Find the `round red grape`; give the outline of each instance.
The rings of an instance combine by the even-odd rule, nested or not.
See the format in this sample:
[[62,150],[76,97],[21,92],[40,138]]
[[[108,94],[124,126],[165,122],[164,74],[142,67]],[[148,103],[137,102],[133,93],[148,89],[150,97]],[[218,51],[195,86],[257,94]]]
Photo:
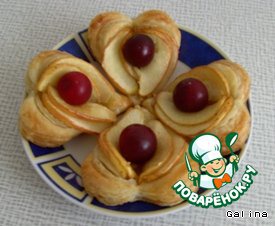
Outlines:
[[127,161],[135,163],[143,163],[149,160],[154,154],[156,150],[157,144],[157,140],[155,135],[153,131],[148,127],[144,125],[138,124],[132,124],[125,128],[120,135],[119,144],[120,151],[122,155]]
[[79,72],[74,71],[76,72],[70,72],[62,76],[59,80],[57,84],[57,90],[62,99],[66,102],[71,105],[81,105],[88,101],[92,93],[92,85],[90,81],[87,77],[87,76]]
[[196,79],[192,78],[188,78],[178,83],[178,84],[174,90],[173,95],[173,100],[176,107],[180,110],[184,112],[196,112],[202,110],[208,103],[208,92],[206,86],[200,81]]
[[139,67],[143,67],[149,64],[153,58],[154,54],[154,50],[155,50],[153,41],[152,40],[149,36],[142,34],[136,34],[130,38],[126,41],[122,48],[123,55],[127,62],[134,66]]

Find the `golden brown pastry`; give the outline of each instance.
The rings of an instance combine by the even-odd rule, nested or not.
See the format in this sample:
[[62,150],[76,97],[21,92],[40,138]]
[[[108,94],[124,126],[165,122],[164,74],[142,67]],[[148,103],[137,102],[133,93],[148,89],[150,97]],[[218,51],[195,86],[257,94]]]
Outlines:
[[[206,132],[210,132],[215,134],[224,142],[227,134],[233,131],[239,133],[239,139],[234,146],[234,151],[239,150],[244,144],[248,136],[250,128],[250,115],[247,108],[247,102],[250,86],[250,80],[245,70],[239,65],[228,60],[221,60],[212,63],[206,66],[200,66],[192,69],[188,72],[183,74],[178,77],[169,85],[167,89],[157,94],[155,98],[150,98],[144,101],[143,105],[152,112],[155,112],[157,116],[163,123],[182,136],[190,140],[198,134]],[[178,84],[182,81],[189,78],[194,78],[202,82],[206,87],[208,91],[208,105],[201,110],[194,112],[185,112],[178,109],[174,103],[173,97],[173,93]],[[228,150],[223,142],[223,154],[228,154]]]
[[[172,206],[183,201],[170,187],[179,180],[183,180],[193,191],[197,191],[197,187],[194,187],[188,177],[188,172],[182,157],[188,146],[185,140],[169,129],[162,125],[160,121],[156,120],[155,116],[145,109],[140,107],[136,107],[128,110],[115,125],[101,133],[99,139],[98,144],[86,159],[82,165],[82,173],[83,185],[90,196],[95,197],[104,204],[109,205],[117,205],[138,200],[142,200],[163,206]],[[122,131],[129,126],[134,124],[139,124],[148,126],[153,131],[156,136],[157,144],[157,148],[152,158],[147,161],[140,166],[125,159],[121,153],[119,146],[119,141]],[[196,162],[191,161],[192,169],[199,171],[199,166]]]
[[167,80],[172,74],[177,63],[181,36],[180,32],[176,24],[165,12],[156,10],[151,10],[143,13],[132,19],[118,12],[112,12],[102,13],[96,16],[91,22],[88,31],[88,37],[89,45],[95,57],[101,64],[111,81],[113,85],[123,93],[129,95],[142,97],[147,96],[160,89],[165,84]]
[[[51,147],[63,144],[82,132],[92,134],[99,133],[104,129],[110,126],[116,119],[116,115],[123,111],[132,104],[128,98],[117,93],[109,83],[100,73],[95,67],[90,64],[67,53],[55,50],[42,52],[35,57],[30,64],[26,76],[26,97],[22,104],[19,114],[19,125],[21,133],[24,137],[37,145]],[[72,72],[78,72],[83,74],[92,87],[92,93],[85,102],[77,105],[68,103],[59,94],[57,88],[57,84],[64,75]]]

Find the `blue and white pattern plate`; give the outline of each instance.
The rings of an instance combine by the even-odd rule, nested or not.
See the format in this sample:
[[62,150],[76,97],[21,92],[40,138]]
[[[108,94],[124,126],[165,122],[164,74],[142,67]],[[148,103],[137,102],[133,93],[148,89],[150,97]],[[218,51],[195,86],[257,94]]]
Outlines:
[[[42,148],[22,138],[24,148],[26,153],[35,169],[47,184],[60,194],[67,199],[80,206],[101,213],[114,216],[127,217],[146,217],[160,215],[180,210],[189,205],[186,202],[172,207],[162,207],[152,204],[140,201],[117,206],[107,206],[101,203],[95,198],[90,198],[83,188],[81,179],[80,166],[85,157],[91,152],[96,142],[96,137],[92,137],[88,135],[81,135],[60,147],[50,148]],[[172,81],[178,75],[189,70],[194,67],[207,64],[220,59],[226,59],[227,57],[221,50],[204,38],[186,28],[181,28],[181,34],[182,38],[177,67],[171,79]],[[87,29],[82,31],[68,37],[53,48],[65,51],[75,56],[99,66],[96,62],[92,54],[88,48],[86,39]],[[245,150],[243,149],[241,153],[241,157]]]

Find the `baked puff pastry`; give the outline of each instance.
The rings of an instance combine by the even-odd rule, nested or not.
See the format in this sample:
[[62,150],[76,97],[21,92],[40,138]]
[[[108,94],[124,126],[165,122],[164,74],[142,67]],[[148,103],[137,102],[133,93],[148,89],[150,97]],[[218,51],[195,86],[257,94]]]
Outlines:
[[[181,34],[175,22],[164,12],[156,10],[151,10],[144,12],[133,19],[127,16],[117,12],[108,12],[97,15],[91,22],[88,31],[88,37],[89,45],[95,57],[101,64],[114,86],[124,94],[134,96],[145,97],[161,89],[174,70],[178,59],[178,52],[181,38]],[[127,61],[122,52],[123,46],[130,38],[140,34],[148,36],[153,41],[154,47],[154,55],[149,64],[143,67],[134,66]]]
[[[192,191],[197,191],[197,189],[188,178],[188,171],[182,157],[188,146],[185,140],[171,130],[165,127],[160,121],[156,120],[155,116],[145,109],[140,107],[135,107],[128,110],[117,122],[117,123],[100,134],[98,144],[82,164],[82,178],[85,189],[90,196],[95,197],[101,202],[107,205],[117,205],[138,200],[142,200],[163,206],[170,206],[182,202],[182,199],[171,189],[171,185],[175,183],[179,180],[183,180]],[[146,162],[141,166],[126,161],[119,151],[119,140],[121,132],[128,126],[133,124],[142,124],[147,126],[153,131],[156,136],[157,142],[157,149],[152,158]],[[190,159],[191,168],[199,172],[199,165]]]
[[[92,134],[100,132],[111,125],[116,119],[116,115],[122,112],[131,105],[129,98],[119,94],[115,91],[111,85],[100,73],[95,67],[90,64],[67,53],[55,50],[42,52],[35,57],[33,59],[29,65],[26,77],[26,97],[23,102],[19,114],[19,126],[23,137],[40,146],[53,147],[63,144],[71,139],[75,136],[81,133],[87,133]],[[57,83],[62,76],[70,72],[81,72],[88,78],[92,85],[92,94],[89,100],[85,103],[81,105],[71,105],[64,101],[59,95],[56,89]]]
[[[155,112],[158,118],[166,125],[180,135],[186,138],[189,140],[202,133],[209,132],[217,135],[223,142],[223,154],[229,154],[229,151],[226,147],[225,143],[225,138],[227,134],[233,131],[237,132],[239,134],[239,138],[233,148],[236,151],[241,149],[248,137],[250,126],[250,115],[247,107],[247,103],[250,87],[250,80],[248,75],[244,69],[239,65],[228,60],[221,60],[212,63],[206,66],[200,66],[192,69],[188,72],[181,75],[172,82],[165,91],[160,92],[155,98],[149,98],[143,102],[143,106],[145,106],[153,112]],[[187,78],[194,78],[200,80],[206,87],[208,91],[208,100],[209,104],[202,110],[195,112],[183,112],[176,107],[173,101],[173,92],[178,83]]]

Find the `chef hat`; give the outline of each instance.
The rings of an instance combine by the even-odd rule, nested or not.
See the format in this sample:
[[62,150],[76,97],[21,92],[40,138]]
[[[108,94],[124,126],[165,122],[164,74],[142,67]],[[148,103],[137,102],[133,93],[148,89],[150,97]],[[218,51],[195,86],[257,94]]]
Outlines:
[[216,159],[223,158],[220,152],[221,150],[221,143],[219,139],[214,135],[209,133],[205,134],[203,134],[193,139],[189,146],[189,153],[192,158],[196,161],[202,164],[205,164],[211,161]]

